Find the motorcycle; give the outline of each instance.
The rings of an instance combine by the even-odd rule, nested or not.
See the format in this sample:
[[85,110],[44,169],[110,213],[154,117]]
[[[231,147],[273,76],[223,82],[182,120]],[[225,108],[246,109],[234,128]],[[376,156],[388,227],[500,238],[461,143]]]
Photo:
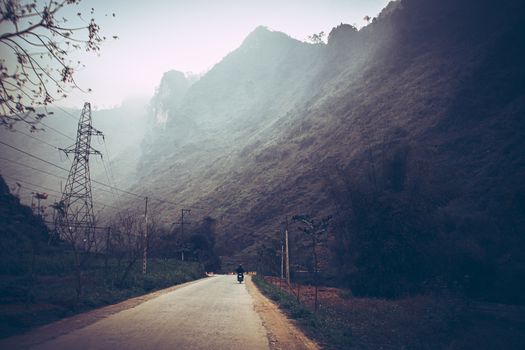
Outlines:
[[238,283],[242,283],[244,279],[244,274],[242,273],[237,273],[237,279]]

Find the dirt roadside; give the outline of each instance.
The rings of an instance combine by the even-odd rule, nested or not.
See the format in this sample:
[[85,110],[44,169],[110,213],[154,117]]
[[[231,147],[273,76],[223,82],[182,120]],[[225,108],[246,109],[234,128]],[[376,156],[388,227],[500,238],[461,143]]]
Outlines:
[[29,331],[25,333],[0,340],[0,349],[26,349],[68,333],[74,330],[86,327],[100,320],[108,317],[121,311],[133,308],[147,301],[197,282],[201,280],[196,280],[189,282],[174,286],[151,293],[126,300],[122,302],[97,309],[60,320],[37,328]]
[[319,346],[309,338],[305,336],[303,332],[279,310],[277,305],[261,294],[249,276],[246,280],[246,285],[249,292],[252,296],[254,300],[254,307],[256,311],[260,316],[267,331],[269,343],[272,350],[320,350]]

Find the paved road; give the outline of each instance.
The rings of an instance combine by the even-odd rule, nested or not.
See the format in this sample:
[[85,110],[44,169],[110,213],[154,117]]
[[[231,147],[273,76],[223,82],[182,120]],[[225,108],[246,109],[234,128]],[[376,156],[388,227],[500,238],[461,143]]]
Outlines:
[[90,325],[37,345],[34,349],[204,349],[269,349],[267,334],[259,316],[254,310],[253,301],[244,284],[240,285],[236,282],[236,276],[217,276],[202,280],[143,303],[133,308],[119,312]]

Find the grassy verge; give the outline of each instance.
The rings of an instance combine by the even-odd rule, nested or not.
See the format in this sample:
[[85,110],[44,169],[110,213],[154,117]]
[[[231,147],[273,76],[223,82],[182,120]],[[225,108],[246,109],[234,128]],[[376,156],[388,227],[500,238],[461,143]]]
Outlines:
[[37,258],[38,263],[31,293],[29,280],[25,274],[1,274],[0,279],[0,337],[4,338],[53,321],[95,308],[119,302],[126,299],[200,278],[204,275],[202,267],[197,263],[185,262],[169,259],[149,259],[148,274],[144,275],[142,271],[142,266],[140,262],[135,264],[125,280],[121,280],[124,268],[115,260],[109,260],[108,269],[104,269],[104,260],[100,257],[95,257],[91,259],[83,274],[83,294],[80,301],[76,302],[75,281],[75,275],[67,256],[41,256]]
[[316,313],[298,302],[295,297],[281,290],[277,287],[265,281],[263,277],[254,275],[253,280],[262,293],[278,304],[280,308],[289,318],[294,319],[301,329],[310,337],[320,344],[326,349],[346,349],[351,348],[352,342],[352,336],[350,327],[338,319],[333,317],[328,313],[320,311]]
[[269,297],[279,303],[281,307],[291,318],[295,318],[304,331],[327,348],[371,350],[380,349],[525,349],[525,322],[523,308],[518,306],[474,302],[445,290],[436,290],[431,294],[407,296],[396,299],[384,299],[361,297],[354,297],[349,290],[323,286],[319,288],[319,310],[317,314],[312,315],[314,300],[314,287],[307,285],[293,285],[294,291],[301,291],[301,306],[288,291],[280,291],[278,278],[266,277],[258,280],[259,288]]

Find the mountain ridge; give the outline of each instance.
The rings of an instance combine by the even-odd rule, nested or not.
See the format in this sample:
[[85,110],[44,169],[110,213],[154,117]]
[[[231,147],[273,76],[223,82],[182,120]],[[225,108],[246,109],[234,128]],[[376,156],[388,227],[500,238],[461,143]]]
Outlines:
[[[525,28],[519,1],[506,1],[495,7],[489,2],[424,1],[404,0],[390,3],[369,25],[359,30],[345,23],[333,28],[326,44],[305,43],[259,26],[232,52],[197,81],[177,71],[167,72],[151,102],[144,141],[134,144],[132,157],[115,157],[117,173],[130,176],[118,184],[136,193],[164,198],[186,208],[193,208],[190,219],[195,224],[209,216],[217,219],[216,246],[225,266],[242,261],[252,269],[263,259],[278,267],[277,257],[263,255],[280,249],[282,222],[296,214],[333,215],[327,242],[321,250],[323,277],[352,288],[354,293],[390,297],[420,292],[429,283],[443,283],[454,289],[459,284],[467,294],[505,302],[523,302],[519,285],[525,273],[524,238],[525,189],[523,184],[525,144],[520,137],[524,132],[525,90],[524,45],[520,37]],[[308,243],[291,222],[290,231],[294,268],[312,270]],[[170,229],[179,214],[169,202],[153,201],[150,205],[152,216]],[[121,197],[119,206],[137,208],[144,204]]]
[[[476,231],[489,207],[496,215],[487,226],[494,227],[510,221],[522,225],[513,203],[524,190],[513,173],[491,175],[484,165],[505,164],[517,174],[524,174],[523,168],[513,160],[525,151],[515,132],[524,128],[517,115],[523,110],[523,90],[519,82],[523,70],[517,62],[523,57],[523,45],[519,43],[520,14],[511,11],[518,2],[508,2],[493,10],[470,1],[465,3],[405,0],[391,5],[368,26],[358,31],[345,24],[333,29],[325,46],[302,43],[258,28],[239,49],[231,53],[190,89],[182,108],[184,115],[195,120],[199,135],[178,149],[168,131],[151,143],[150,165],[162,173],[163,164],[177,164],[177,169],[170,168],[171,180],[146,172],[143,178],[147,177],[166,194],[198,207],[208,208],[210,214],[218,219],[218,249],[223,258],[255,260],[260,245],[270,246],[280,239],[276,232],[285,216],[306,212],[322,215],[336,213],[330,246],[328,266],[354,270],[363,264],[357,257],[363,253],[349,246],[340,251],[335,246],[346,240],[367,240],[358,232],[373,231],[396,243],[404,234],[427,248],[413,247],[423,251],[433,245],[446,245],[458,255],[467,254],[467,269],[481,269],[481,258],[472,253],[477,250],[497,256],[483,241],[492,235],[486,230]],[[362,213],[365,217],[384,207],[376,216],[386,223],[392,220],[391,215],[404,215],[406,222],[383,232],[366,225],[359,228],[345,223],[348,216],[356,215],[358,196],[370,209]],[[252,46],[252,40],[263,33],[268,47]],[[505,142],[513,145],[510,156],[502,151]],[[166,130],[177,129],[177,123],[168,121]],[[424,232],[425,239],[403,232]],[[415,275],[427,273],[403,266]],[[509,247],[505,238],[495,238],[503,246]],[[497,208],[506,201],[507,214]],[[428,267],[430,275],[445,273]],[[411,214],[424,216],[421,221],[411,219]],[[155,161],[159,152],[165,157],[161,163]],[[374,243],[381,253],[384,241]],[[398,203],[402,212],[397,214],[393,203]],[[413,259],[426,261],[418,252]],[[509,70],[518,72],[518,76],[508,75]],[[406,254],[413,255],[409,248],[403,248]],[[493,155],[482,150],[493,148]],[[427,214],[416,214],[424,207]],[[344,278],[355,281],[355,274]],[[164,214],[167,209],[159,206],[159,211]],[[504,70],[498,62],[507,62]],[[273,38],[280,43],[273,48]],[[454,239],[452,232],[462,232]],[[485,25],[490,17],[492,26]],[[481,141],[486,135],[488,143]]]

